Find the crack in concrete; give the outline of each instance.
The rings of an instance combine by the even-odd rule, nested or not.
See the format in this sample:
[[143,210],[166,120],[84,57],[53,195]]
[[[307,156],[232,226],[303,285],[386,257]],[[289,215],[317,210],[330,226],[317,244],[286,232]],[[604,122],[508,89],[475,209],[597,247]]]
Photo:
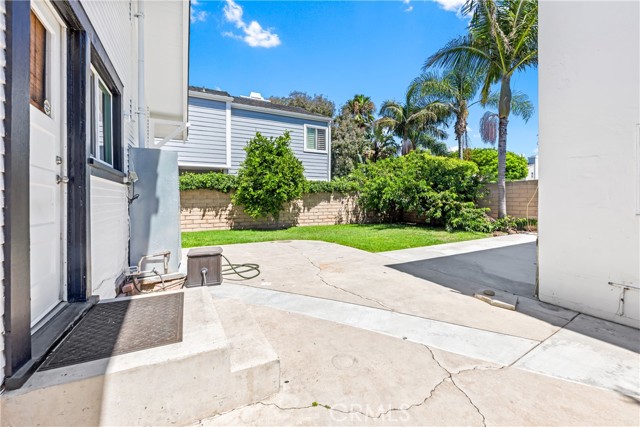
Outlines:
[[427,396],[423,400],[405,407],[395,408],[390,408],[385,411],[381,412],[376,415],[372,415],[362,411],[353,409],[351,410],[345,410],[318,403],[317,405],[312,404],[304,406],[294,406],[290,407],[282,406],[276,403],[270,403],[263,401],[259,401],[229,410],[198,421],[196,425],[200,426],[204,425],[204,420],[212,420],[231,413],[241,410],[245,408],[259,405],[264,406],[271,406],[276,408],[281,411],[293,411],[317,408],[324,408],[329,411],[332,411],[347,415],[352,414],[358,414],[370,419],[381,419],[385,416],[393,412],[401,412],[408,411],[414,408],[424,405],[428,400],[432,398],[438,388],[450,378],[450,376],[446,376],[432,388]]
[[443,380],[450,379],[455,388],[461,392],[475,409],[482,418],[482,423],[484,427],[486,427],[486,419],[484,414],[480,411],[479,407],[475,404],[471,398],[456,382],[453,375],[459,375],[460,373],[477,370],[500,370],[506,367],[504,366],[499,368],[485,367],[476,367],[468,369],[463,369],[454,373],[445,368],[436,357],[432,349],[426,345],[423,345],[429,352],[432,358],[437,365],[446,372],[447,372],[448,376]]
[[565,329],[572,321],[582,313],[576,312],[574,316],[563,325],[550,335],[538,343],[523,354],[510,364],[509,366],[513,366],[529,354],[538,348],[544,343],[551,338],[561,331]]
[[308,256],[303,253],[300,254],[312,265],[318,270],[316,276],[326,285],[334,288],[357,297],[377,304],[385,309],[389,311],[395,311],[383,303],[379,301],[372,298],[367,297],[348,290],[332,284],[327,281],[321,274],[322,272],[322,268],[313,262]]
[[445,377],[432,388],[427,396],[422,401],[410,405],[406,407],[394,408],[390,408],[385,411],[381,412],[376,415],[372,415],[358,410],[344,410],[329,406],[328,408],[322,404],[294,407],[282,407],[275,403],[266,403],[262,401],[255,403],[265,406],[273,406],[282,411],[301,410],[318,407],[319,408],[325,408],[329,411],[333,411],[344,414],[358,414],[366,417],[370,419],[379,419],[393,412],[408,411],[416,407],[422,406],[424,404],[433,396],[436,391],[449,377]]
[[469,402],[475,409],[482,418],[482,425],[486,427],[486,419],[484,415],[470,397],[455,381],[452,375],[450,377],[453,385],[466,397]]

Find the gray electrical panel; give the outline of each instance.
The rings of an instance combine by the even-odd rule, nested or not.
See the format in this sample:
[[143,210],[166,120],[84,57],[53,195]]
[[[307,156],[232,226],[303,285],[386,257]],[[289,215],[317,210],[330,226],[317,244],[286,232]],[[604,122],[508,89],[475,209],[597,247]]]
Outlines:
[[[178,272],[181,256],[180,217],[180,195],[179,191],[177,153],[157,149],[137,148],[130,148],[130,171],[136,173],[138,180],[130,185],[130,197],[138,197],[130,204],[130,265],[136,265],[143,256],[170,251],[169,272]],[[145,260],[141,270],[150,270],[155,267],[159,273],[164,271],[164,263],[162,256]]]

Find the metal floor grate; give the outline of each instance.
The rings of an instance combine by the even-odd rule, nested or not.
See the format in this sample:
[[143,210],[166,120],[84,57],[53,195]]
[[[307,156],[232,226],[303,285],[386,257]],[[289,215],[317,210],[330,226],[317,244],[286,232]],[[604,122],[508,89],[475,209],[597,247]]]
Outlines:
[[40,371],[58,368],[165,345],[176,343],[182,341],[183,317],[183,292],[98,304],[91,309],[80,322],[51,353],[39,369]]

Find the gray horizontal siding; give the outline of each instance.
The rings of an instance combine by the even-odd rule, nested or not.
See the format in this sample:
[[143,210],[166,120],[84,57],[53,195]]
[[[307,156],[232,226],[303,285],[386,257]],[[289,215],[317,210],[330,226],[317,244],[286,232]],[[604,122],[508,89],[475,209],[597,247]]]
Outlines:
[[171,140],[162,149],[178,152],[178,160],[180,165],[186,167],[192,164],[222,165],[226,163],[226,103],[217,101],[189,97],[189,104],[188,109],[190,126],[188,130],[188,138],[186,142]]
[[237,109],[232,106],[231,147],[232,159],[230,173],[236,174],[246,154],[243,149],[248,141],[255,137],[256,131],[267,137],[276,137],[282,135],[287,129],[291,137],[291,147],[297,158],[301,160],[305,170],[305,176],[311,180],[329,180],[328,165],[329,159],[328,154],[304,152],[304,124],[327,127],[327,122],[312,121],[259,112]]

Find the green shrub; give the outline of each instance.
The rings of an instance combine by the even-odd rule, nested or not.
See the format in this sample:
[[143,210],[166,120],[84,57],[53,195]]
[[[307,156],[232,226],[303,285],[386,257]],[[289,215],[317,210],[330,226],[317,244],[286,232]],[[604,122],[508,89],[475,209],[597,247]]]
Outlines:
[[300,197],[307,188],[307,182],[303,174],[304,169],[302,163],[295,156],[290,147],[290,134],[286,132],[281,136],[274,138],[267,138],[258,133],[244,148],[247,154],[238,174],[236,192],[231,196],[234,204],[243,206],[245,212],[253,217],[266,217],[270,216],[277,220],[280,211],[284,204]]
[[446,226],[449,231],[456,230],[472,231],[488,233],[495,230],[494,224],[489,220],[486,214],[488,209],[476,207],[474,203],[470,202],[459,204],[459,210],[454,215],[450,215],[449,220]]
[[[489,182],[494,182],[497,180],[498,168],[498,153],[496,149],[488,148],[473,148],[465,151],[465,159],[472,161],[478,165],[480,175],[485,180]],[[507,181],[524,179],[528,173],[528,164],[527,160],[524,156],[518,155],[512,152],[507,152],[506,161],[505,177]]]
[[227,193],[237,188],[237,176],[225,174],[218,172],[209,172],[203,173],[185,172],[179,176],[179,186],[180,190],[194,190],[201,189],[216,190],[222,192]]
[[401,220],[404,212],[415,212],[433,226],[443,226],[450,230],[488,231],[490,227],[486,218],[485,209],[476,208],[474,203],[482,190],[478,177],[478,168],[475,163],[452,158],[432,156],[423,152],[413,152],[405,156],[387,159],[360,167],[353,176],[360,188],[359,202],[365,209],[376,211],[392,222]]
[[359,188],[358,183],[349,177],[340,177],[342,178],[337,178],[331,181],[308,181],[308,193],[335,192],[339,193],[343,193],[356,192]]
[[493,224],[495,230],[501,231],[518,230],[522,231],[525,230],[527,231],[534,227],[534,230],[537,226],[537,220],[535,219],[519,218],[508,216],[500,219],[495,220]]

